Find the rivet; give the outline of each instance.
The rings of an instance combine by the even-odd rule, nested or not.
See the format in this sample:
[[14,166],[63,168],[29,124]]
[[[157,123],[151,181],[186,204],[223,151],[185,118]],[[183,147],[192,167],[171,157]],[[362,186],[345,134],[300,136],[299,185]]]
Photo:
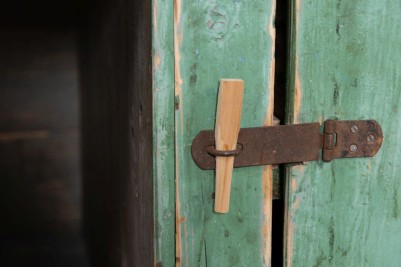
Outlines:
[[373,142],[375,138],[375,136],[371,134],[367,136],[367,141],[369,142]]
[[354,145],[351,145],[349,149],[350,149],[351,152],[356,152],[358,148],[357,145],[353,144]]
[[359,129],[357,125],[353,125],[351,128],[351,132],[354,134],[358,132]]

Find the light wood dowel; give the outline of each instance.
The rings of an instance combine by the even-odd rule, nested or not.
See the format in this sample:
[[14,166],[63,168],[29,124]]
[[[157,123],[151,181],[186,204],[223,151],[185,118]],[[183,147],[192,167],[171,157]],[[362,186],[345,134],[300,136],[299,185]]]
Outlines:
[[[215,130],[215,135],[216,149],[225,151],[230,150],[235,150],[237,145],[237,141],[240,128],[241,113],[244,88],[244,82],[239,79],[222,79],[220,82],[218,98],[217,112]],[[216,157],[216,172],[215,203],[214,210],[218,213],[228,213],[229,208],[232,174],[233,171],[234,157]]]

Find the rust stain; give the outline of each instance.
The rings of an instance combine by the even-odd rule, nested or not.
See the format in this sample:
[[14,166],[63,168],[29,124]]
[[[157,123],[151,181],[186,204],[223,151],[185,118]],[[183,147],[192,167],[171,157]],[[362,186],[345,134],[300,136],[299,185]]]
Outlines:
[[[272,210],[273,188],[273,169],[271,165],[263,167],[262,178],[262,188],[263,196],[262,203],[264,219],[264,222],[262,226],[262,253],[264,261],[264,266],[271,266],[271,255],[272,247],[271,249],[272,225]],[[272,12],[270,17],[269,26],[269,32],[271,41],[270,62],[270,69],[268,76],[269,85],[268,87],[266,116],[264,122],[264,126],[268,126],[273,125],[274,94],[274,87],[275,79],[274,81],[275,67],[275,55],[274,57],[275,49],[276,33],[274,25],[274,21],[276,6],[276,1],[274,0],[272,2]]]

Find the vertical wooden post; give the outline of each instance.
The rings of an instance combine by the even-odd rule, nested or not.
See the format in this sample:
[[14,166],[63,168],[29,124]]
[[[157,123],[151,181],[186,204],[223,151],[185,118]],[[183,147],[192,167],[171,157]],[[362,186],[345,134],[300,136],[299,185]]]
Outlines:
[[[241,115],[244,86],[243,80],[237,79],[222,79],[220,82],[217,111],[215,130],[215,135],[216,149],[226,151],[236,149],[238,136],[240,128]],[[215,203],[214,210],[218,213],[227,213],[229,209],[229,205],[234,158],[234,156],[228,157],[216,157],[216,170],[215,193]]]

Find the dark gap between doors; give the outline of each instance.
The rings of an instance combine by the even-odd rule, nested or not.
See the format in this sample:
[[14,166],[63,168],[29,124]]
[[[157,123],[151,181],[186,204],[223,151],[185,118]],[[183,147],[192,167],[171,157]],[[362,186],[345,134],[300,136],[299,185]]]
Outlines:
[[[277,1],[276,8],[275,29],[276,27],[275,54],[275,71],[274,102],[274,116],[280,120],[280,124],[284,124],[285,119],[286,93],[287,70],[288,54],[289,50],[288,46],[289,26],[289,1],[285,0],[286,1]],[[284,232],[284,207],[285,169],[284,165],[279,165],[275,171],[279,173],[274,176],[278,177],[279,182],[274,184],[280,188],[274,189],[279,192],[279,197],[273,198],[272,211],[272,243],[271,266],[283,266]]]

